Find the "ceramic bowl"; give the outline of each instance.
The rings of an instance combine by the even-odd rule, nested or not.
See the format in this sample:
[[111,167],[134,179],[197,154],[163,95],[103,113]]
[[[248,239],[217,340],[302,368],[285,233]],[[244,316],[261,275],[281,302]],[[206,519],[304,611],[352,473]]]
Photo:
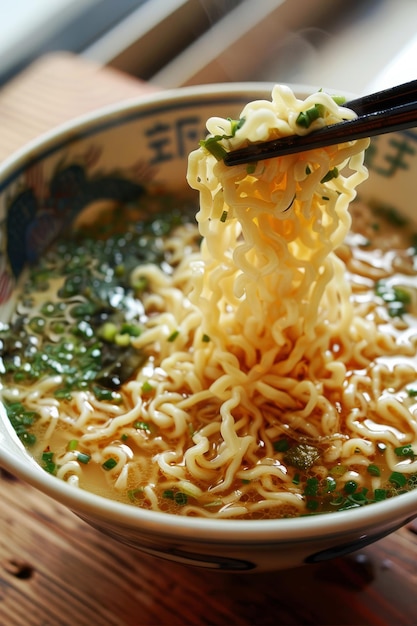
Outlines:
[[[212,115],[236,117],[248,101],[269,96],[272,85],[252,83],[195,87],[154,94],[92,114],[52,132],[19,151],[0,166],[0,320],[6,321],[12,305],[14,286],[28,260],[39,255],[47,242],[67,222],[69,213],[76,214],[94,200],[134,197],[141,185],[160,184],[176,193],[184,190],[188,154],[205,134],[205,120]],[[289,519],[250,521],[199,519],[154,512],[115,502],[74,488],[47,473],[34,462],[19,441],[0,406],[0,466],[64,505],[95,528],[143,552],[185,564],[237,572],[282,569],[332,558],[358,549],[398,529],[417,515],[417,490],[368,506],[332,514]],[[390,204],[405,214],[413,217],[417,171],[417,130],[387,135],[374,140],[368,152],[369,180],[359,189],[362,197]],[[293,86],[297,93],[304,97],[310,90]]]

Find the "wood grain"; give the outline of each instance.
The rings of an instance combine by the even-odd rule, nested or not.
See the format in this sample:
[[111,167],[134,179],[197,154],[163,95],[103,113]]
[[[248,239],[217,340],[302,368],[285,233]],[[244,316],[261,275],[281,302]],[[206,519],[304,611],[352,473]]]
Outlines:
[[99,108],[121,101],[125,101],[156,90],[156,88],[118,71],[89,62],[69,53],[62,53],[43,56],[0,90],[0,161],[31,140],[69,120]]
[[[188,568],[144,555],[115,542],[90,527],[65,508],[4,472],[0,476],[0,626],[253,626],[286,625],[417,626],[417,522],[351,556],[301,568],[269,574],[234,575]],[[0,92],[0,159],[50,128],[94,108],[141,94],[149,89],[145,84],[122,74],[95,66],[70,55],[53,55],[40,60]]]

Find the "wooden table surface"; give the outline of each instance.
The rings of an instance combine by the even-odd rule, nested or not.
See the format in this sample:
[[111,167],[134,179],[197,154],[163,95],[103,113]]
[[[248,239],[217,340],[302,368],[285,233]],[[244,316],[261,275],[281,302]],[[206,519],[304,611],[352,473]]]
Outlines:
[[[323,563],[275,573],[236,575],[188,568],[144,555],[105,537],[60,505],[4,472],[0,474],[0,626],[72,626],[303,625],[417,626],[417,521],[377,543],[349,556]],[[64,53],[43,58],[0,91],[0,159],[55,125],[82,113],[118,100],[135,97],[150,88],[132,78],[91,64]]]

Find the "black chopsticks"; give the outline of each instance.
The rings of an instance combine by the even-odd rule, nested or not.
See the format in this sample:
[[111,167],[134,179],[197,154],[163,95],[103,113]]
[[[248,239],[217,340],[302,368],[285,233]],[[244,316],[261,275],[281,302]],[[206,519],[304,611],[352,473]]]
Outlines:
[[417,79],[404,84],[358,98],[346,103],[345,106],[355,111],[359,116],[355,119],[342,122],[320,129],[303,136],[294,135],[270,141],[254,143],[246,147],[229,152],[224,158],[225,164],[230,166],[248,163],[341,143],[385,133],[402,130],[417,126]]

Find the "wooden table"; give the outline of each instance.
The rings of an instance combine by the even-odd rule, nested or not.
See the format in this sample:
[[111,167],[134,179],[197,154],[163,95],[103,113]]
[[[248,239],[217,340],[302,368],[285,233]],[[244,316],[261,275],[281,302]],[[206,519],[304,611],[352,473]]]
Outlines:
[[[267,574],[234,575],[188,568],[147,556],[121,545],[97,532],[62,506],[3,472],[0,476],[0,626],[42,626],[271,625],[331,625],[408,626],[417,625],[417,522],[351,556],[298,569]],[[105,104],[137,96],[150,88],[130,77],[87,63],[69,55],[53,55],[37,62],[23,74],[0,91],[0,160],[32,138],[64,120]]]

